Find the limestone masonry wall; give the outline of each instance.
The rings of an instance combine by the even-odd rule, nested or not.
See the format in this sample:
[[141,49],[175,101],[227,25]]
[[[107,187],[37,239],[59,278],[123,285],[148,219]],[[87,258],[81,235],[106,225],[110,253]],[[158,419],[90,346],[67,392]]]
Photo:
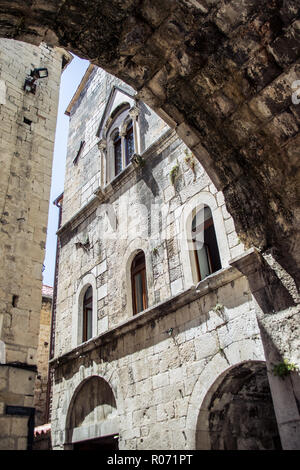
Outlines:
[[[0,39],[0,161],[1,171],[0,194],[0,257],[1,261],[0,280],[0,338],[3,352],[0,367],[0,449],[27,449],[27,428],[28,416],[22,417],[6,414],[6,406],[18,406],[33,407],[33,395],[37,360],[36,356],[38,341],[42,295],[42,269],[46,236],[52,162],[60,80],[64,51],[48,47],[44,44],[38,47],[11,40]],[[49,78],[38,80],[35,94],[23,91],[25,80],[32,70],[41,67],[47,67]]]

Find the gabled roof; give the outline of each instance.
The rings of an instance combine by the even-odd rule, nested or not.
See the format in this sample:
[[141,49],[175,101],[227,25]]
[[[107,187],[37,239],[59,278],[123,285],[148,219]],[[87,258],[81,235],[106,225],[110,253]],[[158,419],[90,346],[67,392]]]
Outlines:
[[89,78],[95,66],[94,64],[90,64],[87,69],[76,91],[65,112],[66,115],[69,116],[73,107],[77,101]]
[[128,103],[132,106],[135,102],[134,97],[135,95],[130,93],[118,86],[114,85],[111,90],[102,116],[100,122],[96,135],[98,137],[102,137],[102,131],[104,127],[107,120],[116,109],[122,105],[122,103]]

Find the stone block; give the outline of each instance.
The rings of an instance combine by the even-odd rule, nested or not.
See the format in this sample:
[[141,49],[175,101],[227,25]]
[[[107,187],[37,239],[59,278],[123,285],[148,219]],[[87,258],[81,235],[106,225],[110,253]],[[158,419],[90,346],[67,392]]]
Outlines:
[[163,373],[159,374],[158,375],[153,377],[153,389],[155,389],[167,386],[168,385],[169,385],[170,380],[168,371]]
[[217,335],[215,332],[211,332],[213,333],[208,333],[204,335],[200,338],[195,339],[194,344],[195,342],[195,348],[196,358],[198,361],[205,358],[213,355],[217,353],[219,348],[218,344]]

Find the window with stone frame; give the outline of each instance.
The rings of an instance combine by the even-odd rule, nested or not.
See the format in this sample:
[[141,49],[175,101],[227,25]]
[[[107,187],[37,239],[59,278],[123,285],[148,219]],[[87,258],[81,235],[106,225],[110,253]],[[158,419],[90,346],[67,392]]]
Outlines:
[[204,206],[194,217],[192,221],[192,238],[194,246],[194,253],[197,276],[199,282],[212,273],[221,269],[221,263],[212,214],[210,209],[208,206]]
[[100,151],[101,163],[101,185],[106,185],[121,173],[126,167],[130,165],[133,154],[138,153],[139,143],[139,121],[138,123],[139,110],[137,106],[130,107],[130,102],[124,101],[116,107],[101,125],[101,131],[99,131],[99,136],[102,136],[98,143],[98,147]]
[[93,291],[92,286],[89,286],[85,293],[83,300],[83,324],[82,341],[84,342],[89,340],[92,336],[92,325],[93,303]]
[[145,255],[143,251],[139,251],[135,257],[132,263],[131,268],[131,279],[132,291],[133,309],[133,313],[136,314],[146,309],[148,305],[147,296],[147,289],[146,268]]

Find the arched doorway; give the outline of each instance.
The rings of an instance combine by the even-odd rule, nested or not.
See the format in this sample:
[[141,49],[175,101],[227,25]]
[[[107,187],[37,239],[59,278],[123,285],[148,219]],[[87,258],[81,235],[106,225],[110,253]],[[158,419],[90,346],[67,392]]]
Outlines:
[[220,378],[216,380],[207,393],[202,405],[198,418],[196,437],[196,449],[224,450],[268,450],[281,449],[280,440],[268,380],[265,362],[248,361],[237,365],[230,369]]
[[72,398],[68,413],[66,429],[66,439],[65,448],[77,450],[118,450],[118,441],[119,423],[116,402],[112,389],[109,385],[103,378],[96,376],[92,376],[80,385]]

